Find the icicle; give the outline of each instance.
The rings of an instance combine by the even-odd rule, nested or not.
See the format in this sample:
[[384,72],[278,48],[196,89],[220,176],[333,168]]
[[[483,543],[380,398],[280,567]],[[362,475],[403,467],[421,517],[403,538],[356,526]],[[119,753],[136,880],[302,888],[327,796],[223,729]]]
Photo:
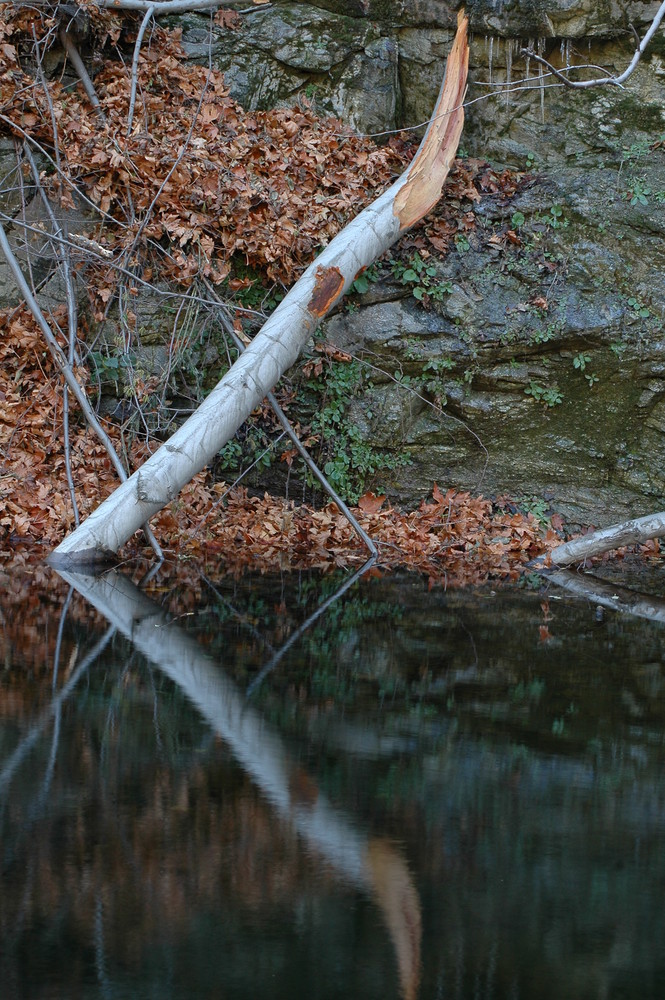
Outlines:
[[[541,120],[544,125],[545,119],[545,106],[544,83],[543,66],[539,62],[538,67],[538,74],[540,93]],[[537,52],[542,58],[545,48],[545,38],[539,38],[537,44]]]
[[571,58],[571,40],[566,38],[565,45],[565,65],[568,69],[571,65],[570,56]]
[[[529,80],[530,64],[530,57],[526,55],[525,60],[525,85],[528,89],[530,86]],[[534,39],[530,38],[527,41],[527,50],[532,51],[534,44]]]
[[506,98],[506,106],[510,106],[510,93],[512,78],[512,66],[514,41],[510,39],[506,41],[506,58],[505,62],[506,66],[506,90],[505,94]]
[[490,36],[489,49],[489,57],[488,61],[489,69],[489,83],[492,84],[493,80],[493,59],[494,39],[494,35]]

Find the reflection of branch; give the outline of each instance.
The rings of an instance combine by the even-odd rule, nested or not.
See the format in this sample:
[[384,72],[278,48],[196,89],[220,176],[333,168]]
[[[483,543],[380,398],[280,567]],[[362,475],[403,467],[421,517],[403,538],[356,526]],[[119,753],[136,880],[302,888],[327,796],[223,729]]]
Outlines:
[[[540,65],[545,67],[559,80],[566,86],[572,89],[580,89],[603,85],[615,85],[620,87],[632,74],[637,66],[643,54],[658,28],[665,14],[665,0],[661,5],[644,37],[640,43],[636,30],[631,25],[631,29],[638,43],[636,50],[629,65],[623,73],[618,76],[608,75],[604,77],[581,81],[571,81],[565,74],[554,67],[545,59],[530,48],[522,49],[520,54],[533,60]],[[568,67],[567,70],[587,67]]]
[[299,626],[254,679],[247,689],[248,698],[257,689],[265,678],[278,664],[288,650],[334,602],[338,600],[360,577],[369,570],[377,558],[375,553],[358,569],[330,596]]
[[14,773],[18,767],[37,740],[52,717],[57,717],[61,706],[78,682],[81,676],[101,653],[117,630],[112,625],[80,663],[60,690],[52,699],[51,703],[34,724],[10,757],[6,762],[0,774],[0,794],[4,792],[10,783]]
[[561,587],[570,593],[587,599],[606,608],[627,613],[656,622],[665,623],[665,601],[605,582],[585,573],[576,573],[566,570],[558,570],[547,575],[546,579]]
[[347,881],[372,893],[382,911],[395,947],[404,999],[413,1000],[417,993],[420,947],[420,903],[411,875],[400,851],[385,840],[370,838],[341,810],[329,803],[316,787],[304,798],[299,794],[301,769],[291,758],[278,733],[273,731],[242,693],[213,660],[152,601],[121,574],[113,570],[97,578],[63,571],[59,574],[81,594],[133,643],[134,647],[176,683],[222,739],[279,815]]

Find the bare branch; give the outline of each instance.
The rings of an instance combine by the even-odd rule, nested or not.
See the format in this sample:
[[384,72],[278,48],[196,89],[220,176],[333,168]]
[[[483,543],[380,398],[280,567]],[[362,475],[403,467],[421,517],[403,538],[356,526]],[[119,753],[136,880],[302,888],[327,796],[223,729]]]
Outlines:
[[665,535],[665,512],[658,512],[643,517],[629,520],[596,531],[570,541],[556,547],[550,552],[551,562],[558,567],[582,562],[587,559],[613,549],[629,545],[641,544],[653,538]]
[[[522,55],[529,58],[544,67],[566,86],[572,89],[583,89],[603,85],[613,85],[621,87],[626,80],[631,76],[665,15],[665,0],[663,1],[641,43],[633,26],[631,28],[639,43],[629,65],[623,73],[618,76],[607,75],[603,77],[580,81],[573,81],[563,72],[557,69],[541,56],[529,48],[520,50]],[[572,69],[589,68],[585,66],[567,67],[566,73]]]
[[64,47],[68,57],[73,66],[94,109],[102,121],[106,120],[105,116],[91,79],[75,44],[70,34],[65,27],[61,27],[59,33],[59,37]]
[[[112,10],[118,10],[146,12],[152,7],[154,15],[182,13],[229,6],[232,0],[159,0],[153,3],[149,0],[98,0],[98,6]],[[255,7],[251,7],[236,13],[247,13],[266,9],[272,4],[258,3]]]
[[141,46],[143,38],[148,25],[155,13],[155,5],[151,4],[146,11],[137,35],[132,62],[131,73],[131,90],[126,133],[129,138],[131,134],[136,97],[138,74],[138,66]]
[[[299,438],[295,430],[272,392],[268,392],[266,397],[278,420],[306,465],[324,489],[333,500],[367,548],[371,557],[366,568],[375,562],[378,556],[378,551],[374,542],[361,526],[351,511],[313,460]],[[217,295],[213,286],[206,279],[204,282],[210,295],[218,301],[220,318],[226,333],[233,341],[240,354],[245,350],[245,345],[237,335],[230,320],[227,315],[224,305]]]
[[[37,301],[26,281],[6,234],[4,227],[0,222],[0,247],[13,274],[19,290],[43,333],[54,361],[67,385],[71,390],[89,424],[105,448],[121,482],[125,482],[128,477],[110,438],[98,420],[84,390],[78,381],[62,349],[55,338]],[[162,551],[147,523],[143,529],[148,540],[159,559],[163,559]]]

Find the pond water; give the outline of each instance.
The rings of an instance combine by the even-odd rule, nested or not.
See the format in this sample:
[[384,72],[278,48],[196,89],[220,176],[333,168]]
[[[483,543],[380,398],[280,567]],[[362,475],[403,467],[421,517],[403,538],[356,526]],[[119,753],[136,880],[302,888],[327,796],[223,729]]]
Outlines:
[[3,613],[0,685],[0,996],[11,998],[437,998],[537,1000],[665,997],[665,625],[605,610],[560,590],[431,591],[415,577],[367,579],[349,590],[279,656],[290,636],[340,580],[310,576],[234,580],[157,577],[142,592],[121,572],[68,582],[43,569],[32,579],[22,577]]

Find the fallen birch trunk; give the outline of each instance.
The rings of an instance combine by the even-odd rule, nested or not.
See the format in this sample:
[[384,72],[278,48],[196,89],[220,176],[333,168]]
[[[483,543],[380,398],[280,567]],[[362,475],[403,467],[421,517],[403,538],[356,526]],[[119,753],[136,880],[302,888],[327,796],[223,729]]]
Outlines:
[[619,523],[572,540],[556,547],[550,554],[551,563],[557,566],[566,566],[623,546],[640,544],[665,534],[665,511]]
[[54,550],[49,560],[58,567],[81,566],[109,558],[145,522],[177,496],[182,487],[209,463],[297,358],[323,318],[339,302],[357,276],[436,204],[456,153],[464,120],[463,102],[468,68],[467,18],[461,10],[442,86],[429,126],[412,163],[402,176],[382,195],[355,218],[329,244],[288,293],[255,338],[197,410],[171,438]]

